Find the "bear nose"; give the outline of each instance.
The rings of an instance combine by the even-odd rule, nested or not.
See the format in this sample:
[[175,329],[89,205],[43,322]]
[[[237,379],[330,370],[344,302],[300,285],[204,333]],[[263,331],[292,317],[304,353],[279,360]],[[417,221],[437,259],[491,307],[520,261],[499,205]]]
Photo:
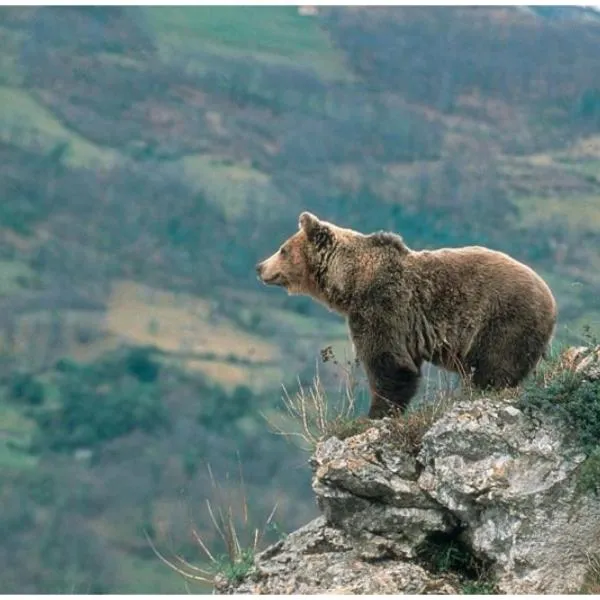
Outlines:
[[255,266],[257,274],[260,275],[262,270],[262,263],[257,263],[256,268]]

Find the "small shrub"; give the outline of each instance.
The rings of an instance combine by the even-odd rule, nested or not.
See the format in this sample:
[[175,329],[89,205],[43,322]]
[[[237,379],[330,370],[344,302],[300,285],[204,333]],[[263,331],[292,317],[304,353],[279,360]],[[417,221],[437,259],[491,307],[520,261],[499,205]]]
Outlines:
[[285,387],[283,399],[285,411],[289,419],[297,424],[296,431],[286,431],[278,425],[267,419],[275,432],[296,441],[301,448],[312,451],[318,442],[334,435],[343,439],[365,430],[369,423],[368,419],[362,418],[357,420],[357,392],[359,381],[355,370],[359,363],[348,361],[343,366],[335,360],[332,349],[329,347],[321,351],[323,362],[332,361],[341,370],[343,377],[341,393],[332,402],[323,386],[318,369],[310,387],[303,387],[299,380],[299,391],[291,396]]
[[18,373],[13,376],[9,384],[9,393],[12,398],[16,400],[22,401],[32,406],[37,406],[43,404],[45,397],[45,392],[43,384],[39,381],[31,373]]
[[34,445],[38,447],[47,447],[56,451],[68,451],[80,447],[89,447],[125,435],[137,429],[150,433],[166,422],[166,415],[158,391],[155,387],[140,383],[131,378],[107,384],[106,388],[91,386],[88,382],[74,380],[63,382],[59,388],[60,406],[39,411],[32,414],[38,426],[39,433]]
[[62,358],[57,361],[55,365],[55,371],[65,373],[70,372],[75,372],[80,369],[80,365],[74,361],[70,359],[66,358]]
[[259,327],[262,321],[262,314],[256,311],[253,311],[250,316],[248,325],[251,331],[256,331]]
[[136,377],[139,381],[147,383],[152,383],[158,378],[160,367],[158,363],[153,359],[151,355],[153,351],[151,348],[135,348],[130,350],[126,358],[126,366],[129,372]]
[[148,326],[148,333],[153,336],[154,336],[158,335],[160,328],[160,326],[158,320],[154,318],[153,318],[149,321]]
[[239,582],[250,572],[254,565],[255,552],[253,548],[244,548],[240,550],[239,554],[233,562],[230,556],[226,555],[222,555],[216,559],[216,572],[223,576],[230,582],[235,583]]
[[211,431],[229,435],[235,431],[236,423],[241,419],[249,414],[260,400],[258,395],[254,393],[252,389],[244,385],[238,386],[230,393],[217,384],[204,384],[200,394],[201,401],[197,421]]
[[519,408],[530,414],[542,412],[564,422],[582,450],[589,456],[580,467],[577,485],[581,492],[600,490],[600,380],[590,381],[583,372],[576,372],[569,352],[561,352],[540,369],[530,381],[524,386],[524,390],[519,402]]

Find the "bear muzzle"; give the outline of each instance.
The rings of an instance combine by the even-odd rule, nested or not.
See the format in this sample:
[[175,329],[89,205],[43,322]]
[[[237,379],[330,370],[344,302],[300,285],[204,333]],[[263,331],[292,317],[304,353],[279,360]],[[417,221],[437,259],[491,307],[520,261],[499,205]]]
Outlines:
[[269,285],[273,285],[286,286],[286,280],[281,273],[269,274],[265,268],[266,267],[265,262],[261,262],[256,265],[256,269],[257,275],[258,280],[265,284]]

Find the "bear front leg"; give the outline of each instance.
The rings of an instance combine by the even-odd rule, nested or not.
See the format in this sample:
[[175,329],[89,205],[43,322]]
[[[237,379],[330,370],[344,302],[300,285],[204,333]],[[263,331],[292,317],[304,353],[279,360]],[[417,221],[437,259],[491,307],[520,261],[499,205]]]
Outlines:
[[364,365],[369,380],[372,397],[371,404],[368,415],[372,420],[392,415],[395,411],[403,411],[417,391],[420,377],[420,370],[415,370],[403,365],[390,353],[386,352],[366,360]]

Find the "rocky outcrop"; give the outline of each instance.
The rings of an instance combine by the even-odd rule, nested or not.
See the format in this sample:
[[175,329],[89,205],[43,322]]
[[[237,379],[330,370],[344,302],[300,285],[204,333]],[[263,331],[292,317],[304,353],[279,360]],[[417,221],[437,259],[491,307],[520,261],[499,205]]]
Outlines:
[[395,560],[384,551],[378,553],[364,552],[356,539],[342,530],[328,525],[324,517],[320,517],[293,533],[258,556],[253,572],[241,582],[233,583],[217,578],[216,588],[219,593],[254,594],[392,594],[400,591],[412,594],[458,594],[457,582],[450,576],[434,576],[419,565],[404,561]]
[[[600,499],[592,493],[582,493],[577,483],[579,470],[586,457],[562,424],[540,414],[527,414],[518,408],[517,399],[496,397],[458,401],[427,427],[418,447],[406,443],[406,434],[391,418],[367,423],[363,432],[343,440],[333,436],[318,445],[312,458],[314,492],[323,515],[258,556],[253,570],[242,583],[217,582],[219,592],[254,593],[459,593],[468,585],[477,590],[483,585],[500,593],[564,593],[580,591],[593,554],[600,553]],[[575,370],[585,357],[573,362]]]

